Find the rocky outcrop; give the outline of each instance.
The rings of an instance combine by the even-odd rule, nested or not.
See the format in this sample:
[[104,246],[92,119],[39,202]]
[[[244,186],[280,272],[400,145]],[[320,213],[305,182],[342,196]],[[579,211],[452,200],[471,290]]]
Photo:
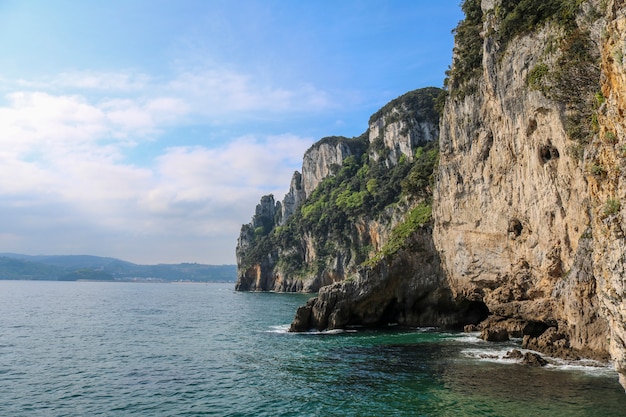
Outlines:
[[424,225],[412,236],[406,247],[388,258],[382,260],[372,266],[364,267],[344,281],[322,288],[317,296],[298,309],[289,331],[325,330],[359,326],[375,327],[396,324],[403,326],[439,326],[447,328],[458,327],[463,324],[480,322],[487,315],[483,304],[466,302],[461,305],[455,303],[439,267],[440,263],[432,239],[432,230],[430,225]]
[[[236,249],[236,254],[237,264],[240,265],[244,263],[244,257],[255,248],[255,244],[258,236],[265,234],[275,226],[277,214],[280,212],[280,205],[275,203],[273,195],[262,196],[260,203],[256,207],[255,213],[250,223],[242,226]],[[241,291],[253,291],[265,288],[272,278],[267,272],[269,270],[267,266],[273,263],[273,258],[277,257],[275,252],[269,252],[259,264],[252,266],[241,273],[238,273],[238,279],[236,285],[236,290]]]
[[280,207],[280,218],[276,221],[280,226],[284,225],[287,221],[296,211],[300,206],[306,197],[302,181],[302,174],[297,171],[293,174],[288,193],[285,196]]
[[533,352],[527,352],[523,353],[517,349],[513,349],[512,351],[507,352],[505,358],[519,360],[522,365],[533,367],[543,367],[549,363],[544,358],[537,354]]
[[388,166],[394,166],[403,158],[413,161],[415,149],[427,143],[438,139],[439,133],[438,117],[431,101],[440,95],[441,90],[434,88],[426,88],[419,91],[419,95],[414,92],[410,92],[392,101],[372,116],[369,121],[368,138],[370,145],[369,151],[372,158],[385,160]]

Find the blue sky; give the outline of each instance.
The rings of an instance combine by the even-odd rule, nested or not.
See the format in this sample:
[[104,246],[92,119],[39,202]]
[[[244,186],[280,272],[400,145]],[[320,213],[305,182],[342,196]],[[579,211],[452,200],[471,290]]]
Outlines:
[[87,254],[116,257],[139,263],[195,262],[216,264],[235,263],[234,251],[241,224],[248,223],[261,196],[272,192],[279,200],[286,194],[293,170],[300,170],[303,152],[321,137],[333,135],[356,136],[366,131],[369,116],[393,98],[418,87],[441,86],[452,55],[453,38],[451,31],[462,17],[458,0],[335,1],[273,0],[256,1],[184,0],[82,0],[5,0],[0,3],[0,146],[0,251],[33,254]]

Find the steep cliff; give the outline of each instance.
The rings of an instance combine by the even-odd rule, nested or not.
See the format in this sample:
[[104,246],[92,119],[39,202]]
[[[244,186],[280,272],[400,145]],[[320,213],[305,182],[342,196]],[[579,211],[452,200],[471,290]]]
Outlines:
[[237,248],[238,276],[237,289],[248,291],[293,291],[316,292],[323,286],[344,280],[370,257],[382,250],[396,225],[402,222],[409,212],[422,204],[430,193],[430,179],[436,158],[439,116],[435,109],[435,101],[442,91],[436,88],[426,88],[410,92],[392,101],[370,118],[369,130],[357,138],[327,137],[314,144],[303,156],[302,174],[295,172],[289,191],[282,202],[274,202],[274,196],[263,197],[250,224],[242,226]]
[[[622,2],[521,1],[465,1],[468,14],[463,31],[476,39],[456,39],[455,58],[448,83],[449,95],[441,122],[440,157],[434,200],[434,240],[455,298],[484,302],[491,314],[482,329],[506,328],[511,335],[532,323],[534,331],[525,333],[524,345],[553,354],[604,358],[610,353],[622,375],[625,363],[623,285],[624,249],[620,187],[623,131],[623,66],[617,60],[624,43]],[[467,56],[479,55],[478,64]]]
[[409,232],[404,234],[401,245],[383,256],[376,257],[360,267],[356,274],[352,274],[345,280],[322,288],[317,296],[309,300],[306,305],[299,308],[290,327],[290,331],[299,332],[314,329],[322,330],[361,326],[378,327],[394,324],[405,326],[438,326],[448,328],[458,328],[468,324],[477,324],[488,315],[483,303],[466,300],[455,300],[440,267],[440,261],[434,246],[432,236],[432,227],[428,216],[416,221],[409,216],[395,231],[403,228]]
[[593,249],[592,254],[594,276],[596,277],[602,306],[601,314],[609,323],[609,350],[619,372],[622,385],[626,387],[626,246],[624,230],[624,202],[626,198],[626,183],[623,178],[626,165],[626,62],[624,56],[626,52],[626,3],[622,0],[608,1],[606,16],[607,23],[601,41],[602,95],[604,101],[600,106],[598,113],[599,130],[588,154],[595,164],[601,168],[601,175],[593,175],[589,176],[591,202],[592,206]]

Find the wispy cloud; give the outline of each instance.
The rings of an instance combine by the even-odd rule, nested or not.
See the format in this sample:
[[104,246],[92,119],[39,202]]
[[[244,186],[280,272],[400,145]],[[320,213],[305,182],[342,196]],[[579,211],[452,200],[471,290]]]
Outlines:
[[208,115],[223,115],[236,112],[272,113],[281,112],[289,113],[307,111],[318,111],[333,108],[333,103],[329,93],[315,88],[310,85],[300,85],[290,89],[280,87],[264,85],[251,77],[243,74],[219,70],[208,70],[199,72],[185,72],[181,73],[167,85],[167,92],[187,98],[190,102],[195,104],[195,110]]

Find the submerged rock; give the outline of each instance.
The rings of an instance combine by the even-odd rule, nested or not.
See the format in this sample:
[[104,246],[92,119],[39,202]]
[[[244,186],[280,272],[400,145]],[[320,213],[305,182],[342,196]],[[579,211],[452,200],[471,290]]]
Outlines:
[[531,352],[525,352],[522,359],[522,364],[533,367],[542,367],[548,364],[548,362],[542,357],[538,354]]
[[511,351],[507,352],[505,358],[510,359],[520,360],[520,363],[527,366],[536,367],[542,367],[550,363],[540,355],[536,353],[532,352],[528,352],[522,353],[519,349],[514,349]]
[[510,359],[521,359],[525,356],[524,355],[521,351],[517,349],[513,349],[506,354],[505,358]]

